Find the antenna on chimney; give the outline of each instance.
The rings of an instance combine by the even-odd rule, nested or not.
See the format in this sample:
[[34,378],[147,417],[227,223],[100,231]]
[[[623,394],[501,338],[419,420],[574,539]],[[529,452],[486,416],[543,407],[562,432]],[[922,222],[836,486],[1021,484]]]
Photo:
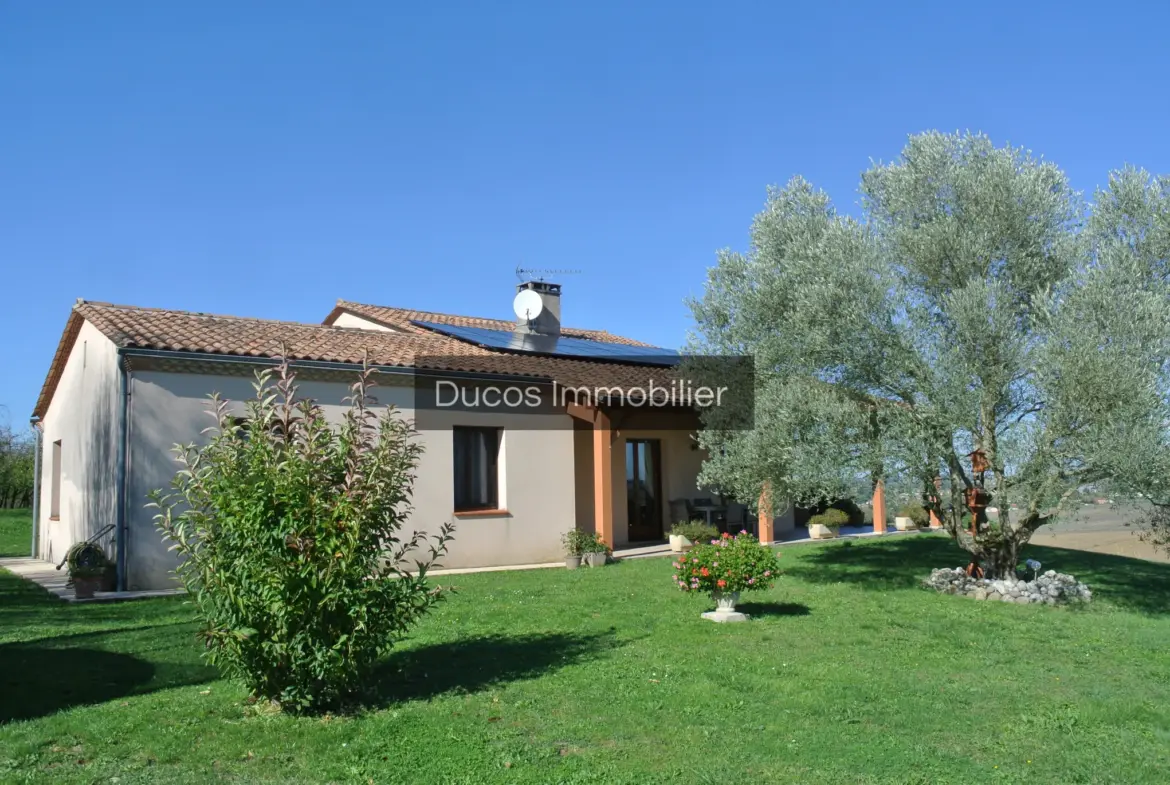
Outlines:
[[545,281],[547,277],[558,277],[566,275],[576,275],[581,274],[581,270],[569,269],[549,269],[525,268],[521,266],[517,266],[515,272],[518,278],[521,282],[532,281]]

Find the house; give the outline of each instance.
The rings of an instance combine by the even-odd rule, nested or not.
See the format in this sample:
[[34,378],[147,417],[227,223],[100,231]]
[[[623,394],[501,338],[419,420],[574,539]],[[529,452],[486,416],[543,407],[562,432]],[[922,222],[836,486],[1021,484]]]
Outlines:
[[[117,559],[120,588],[133,590],[172,587],[174,559],[154,527],[147,492],[168,485],[176,469],[172,446],[199,440],[208,424],[207,395],[217,391],[243,413],[256,370],[287,356],[296,370],[302,395],[316,399],[331,417],[340,416],[349,384],[364,360],[374,367],[379,404],[393,404],[415,421],[422,448],[408,529],[432,531],[454,518],[457,535],[443,563],[447,567],[504,566],[560,560],[562,534],[573,527],[598,532],[613,547],[661,540],[670,520],[670,501],[700,496],[696,479],[703,457],[692,438],[700,422],[693,400],[667,396],[651,407],[624,393],[658,382],[658,396],[677,362],[677,354],[605,332],[561,327],[561,286],[533,280],[520,285],[516,303],[530,309],[516,321],[458,316],[339,301],[320,325],[77,301],[71,312],[33,413],[40,451],[35,511],[35,556],[58,562],[72,544],[112,527],[99,541]],[[792,524],[790,515],[761,525],[761,539],[769,540]]]

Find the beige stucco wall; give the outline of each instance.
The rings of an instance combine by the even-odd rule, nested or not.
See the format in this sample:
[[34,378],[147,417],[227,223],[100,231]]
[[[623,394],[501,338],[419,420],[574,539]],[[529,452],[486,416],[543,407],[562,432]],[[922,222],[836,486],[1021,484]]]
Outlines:
[[348,312],[342,312],[334,322],[332,326],[382,331],[397,332],[391,328],[386,326],[363,318]]
[[[433,532],[453,517],[453,441],[449,424],[504,427],[500,501],[508,508],[505,516],[457,518],[455,540],[443,562],[444,567],[494,566],[554,561],[563,557],[559,537],[575,524],[573,433],[568,415],[557,415],[563,428],[532,430],[531,416],[446,413],[441,421],[433,411],[427,421],[437,427],[418,433],[424,450],[414,490],[414,510],[407,523],[407,529]],[[168,574],[176,562],[154,529],[151,511],[144,508],[148,491],[168,483],[175,470],[171,446],[177,442],[200,441],[200,431],[212,422],[206,411],[206,395],[214,390],[233,401],[243,401],[251,395],[251,378],[149,371],[132,374],[132,389],[128,498],[128,584],[133,588],[153,588],[172,585]],[[347,386],[344,381],[304,381],[300,394],[316,399],[334,422],[342,417]],[[381,403],[394,403],[408,417],[412,416],[410,387],[391,386],[391,378],[383,377],[376,393]]]
[[[117,352],[113,343],[86,321],[82,326],[65,366],[58,387],[42,421],[43,428],[38,537],[38,556],[54,562],[60,561],[71,545],[90,536],[104,526],[116,522],[116,494],[118,422],[119,418]],[[61,443],[60,509],[59,520],[51,520],[51,501],[53,477],[53,443],[59,439]],[[115,555],[114,536],[113,532],[99,541],[111,558]]]

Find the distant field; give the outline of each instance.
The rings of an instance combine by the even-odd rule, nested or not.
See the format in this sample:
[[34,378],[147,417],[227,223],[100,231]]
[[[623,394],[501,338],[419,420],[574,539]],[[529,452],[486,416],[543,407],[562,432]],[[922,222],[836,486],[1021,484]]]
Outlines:
[[27,556],[30,552],[31,522],[31,511],[27,509],[0,509],[0,557],[17,556]]

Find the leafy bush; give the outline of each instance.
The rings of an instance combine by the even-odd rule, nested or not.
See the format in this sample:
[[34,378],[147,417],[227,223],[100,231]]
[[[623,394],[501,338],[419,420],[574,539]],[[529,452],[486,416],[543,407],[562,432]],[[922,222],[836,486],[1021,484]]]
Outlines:
[[745,531],[733,538],[725,533],[713,544],[700,545],[673,563],[675,570],[674,580],[680,591],[701,593],[750,591],[771,588],[778,573],[778,554],[762,544],[749,532]]
[[[228,675],[241,679],[254,697],[275,700],[294,711],[323,709],[338,704],[364,684],[377,660],[440,598],[442,589],[429,587],[425,575],[447,548],[454,526],[446,523],[432,539],[417,532],[401,537],[421,449],[410,426],[390,407],[379,416],[372,409],[370,369],[363,371],[350,389],[349,406],[339,427],[333,428],[316,402],[299,398],[287,362],[258,374],[245,421],[232,416],[226,401],[213,394],[210,409],[217,422],[207,446],[180,445],[175,448],[180,466],[169,493],[152,493],[156,524],[183,560],[176,571],[196,605],[208,658]],[[414,558],[408,572],[404,564],[408,555]]]
[[587,532],[584,547],[583,553],[610,553],[610,548],[597,532]]
[[100,578],[105,576],[112,564],[102,548],[95,544],[84,542],[79,542],[70,547],[65,558],[70,578]]
[[588,550],[595,545],[597,535],[593,532],[589,532],[577,529],[571,529],[562,536],[562,542],[565,548],[567,556],[579,556],[592,551]]
[[928,512],[921,503],[915,502],[910,502],[903,506],[897,513],[897,517],[903,517],[910,518],[916,526],[923,527],[928,527],[930,521]]
[[819,514],[813,516],[808,520],[809,525],[820,525],[836,529],[849,523],[849,515],[844,511],[835,508],[831,508]]
[[691,520],[691,521],[675,523],[670,530],[671,535],[682,536],[694,544],[705,543],[719,537],[719,532],[715,527],[701,520]]

